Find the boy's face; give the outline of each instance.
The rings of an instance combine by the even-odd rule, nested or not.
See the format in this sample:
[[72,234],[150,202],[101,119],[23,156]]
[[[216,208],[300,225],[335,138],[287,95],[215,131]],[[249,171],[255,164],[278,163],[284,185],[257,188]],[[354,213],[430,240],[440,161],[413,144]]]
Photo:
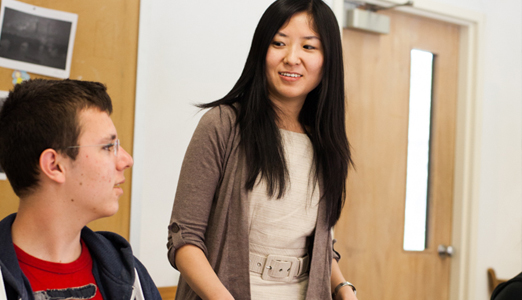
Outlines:
[[123,171],[133,165],[133,158],[120,146],[116,157],[114,150],[117,137],[116,129],[108,114],[97,109],[85,109],[78,114],[81,130],[78,140],[79,150],[76,160],[68,159],[66,177],[67,195],[70,195],[71,205],[90,221],[100,218],[114,215],[118,209],[118,199],[124,193],[120,186],[125,180]]

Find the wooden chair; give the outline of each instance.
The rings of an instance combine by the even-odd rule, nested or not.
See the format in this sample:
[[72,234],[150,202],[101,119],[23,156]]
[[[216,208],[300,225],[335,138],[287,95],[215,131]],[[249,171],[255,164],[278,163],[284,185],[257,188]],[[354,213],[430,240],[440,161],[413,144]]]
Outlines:
[[171,300],[175,298],[176,290],[177,290],[177,286],[171,286],[169,287],[159,287],[158,289],[163,300]]
[[496,277],[496,273],[495,272],[492,268],[488,268],[487,270],[489,287],[490,289],[490,295],[496,287],[501,283],[505,282],[508,280],[502,279],[500,279]]

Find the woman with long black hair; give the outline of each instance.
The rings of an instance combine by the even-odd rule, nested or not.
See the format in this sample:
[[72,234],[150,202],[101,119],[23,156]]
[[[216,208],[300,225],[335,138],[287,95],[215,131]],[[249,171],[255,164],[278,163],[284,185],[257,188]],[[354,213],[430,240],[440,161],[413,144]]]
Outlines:
[[241,76],[230,92],[222,99],[199,106],[211,109],[202,117],[186,152],[178,184],[169,230],[168,257],[171,264],[181,272],[176,299],[333,299],[356,299],[354,285],[345,281],[337,263],[339,256],[333,249],[331,230],[339,218],[344,201],[346,180],[351,161],[349,145],[345,130],[345,103],[342,49],[338,24],[332,11],[322,0],[277,0],[265,11],[256,29],[248,58]]

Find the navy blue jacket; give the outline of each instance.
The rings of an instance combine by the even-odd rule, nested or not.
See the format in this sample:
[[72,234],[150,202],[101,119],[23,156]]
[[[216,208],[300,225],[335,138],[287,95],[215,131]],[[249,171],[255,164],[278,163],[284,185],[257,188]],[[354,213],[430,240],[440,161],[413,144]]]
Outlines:
[[491,300],[518,300],[522,299],[522,272],[515,277],[506,282],[499,284],[495,289],[492,294]]
[[[141,287],[146,300],[162,299],[153,281],[144,266],[133,256],[130,244],[122,237],[117,234],[109,232],[94,232],[85,226],[81,233],[81,237],[88,248],[93,261],[92,271],[99,289],[104,299],[108,300],[116,299],[131,300],[135,276],[134,268],[138,271]],[[17,214],[13,214],[0,221],[0,266],[8,300],[35,300],[29,281],[20,269],[11,236],[11,226]]]

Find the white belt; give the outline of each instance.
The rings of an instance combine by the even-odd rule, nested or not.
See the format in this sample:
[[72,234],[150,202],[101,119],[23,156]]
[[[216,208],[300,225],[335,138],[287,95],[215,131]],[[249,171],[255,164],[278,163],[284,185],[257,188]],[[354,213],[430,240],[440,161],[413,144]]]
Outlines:
[[300,258],[294,257],[275,255],[270,255],[266,256],[249,253],[249,268],[251,272],[261,274],[262,280],[275,281],[284,281],[288,282],[307,272],[309,268],[310,260],[308,255]]

